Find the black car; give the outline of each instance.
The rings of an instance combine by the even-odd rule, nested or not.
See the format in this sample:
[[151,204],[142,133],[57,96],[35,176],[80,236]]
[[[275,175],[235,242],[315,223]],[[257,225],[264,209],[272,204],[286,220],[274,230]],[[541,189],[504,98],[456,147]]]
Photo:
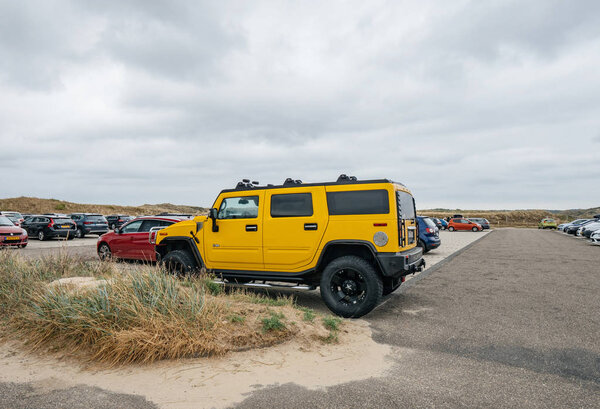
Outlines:
[[36,216],[28,216],[22,224],[21,227],[26,230],[30,238],[35,237],[41,240],[46,240],[55,237],[61,237],[70,240],[74,238],[76,234],[77,228],[76,224],[70,218],[45,215],[40,215]]
[[132,217],[128,215],[110,215],[105,217],[111,230],[115,230],[115,229],[120,227],[132,219]]
[[81,238],[85,237],[86,234],[96,234],[100,235],[104,234],[108,232],[108,223],[106,219],[103,215],[99,214],[85,213],[74,213],[69,216],[77,225],[76,237]]

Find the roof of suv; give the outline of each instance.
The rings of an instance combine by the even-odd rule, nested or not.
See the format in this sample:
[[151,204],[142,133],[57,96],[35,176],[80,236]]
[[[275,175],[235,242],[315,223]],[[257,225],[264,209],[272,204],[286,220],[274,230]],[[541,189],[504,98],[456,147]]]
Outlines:
[[387,179],[359,180],[356,177],[343,174],[338,177],[338,179],[334,182],[304,183],[300,180],[295,180],[291,178],[287,178],[282,185],[276,185],[268,184],[265,186],[258,186],[258,182],[252,182],[248,179],[245,179],[238,183],[234,189],[225,189],[221,190],[221,193],[228,192],[254,190],[258,190],[299,187],[312,186],[350,185],[355,184],[391,183],[395,183],[404,186],[402,183],[391,181],[393,180]]

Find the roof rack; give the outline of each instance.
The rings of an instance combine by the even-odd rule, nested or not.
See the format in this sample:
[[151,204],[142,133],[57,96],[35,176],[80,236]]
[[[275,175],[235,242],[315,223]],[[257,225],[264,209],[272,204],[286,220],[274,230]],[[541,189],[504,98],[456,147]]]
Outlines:
[[338,183],[351,182],[359,180],[354,176],[348,176],[345,174],[341,174],[338,178],[336,182]]
[[295,180],[291,178],[286,178],[286,179],[283,184],[283,186],[295,185],[299,185],[302,184],[302,180]]
[[242,181],[237,183],[235,190],[236,189],[242,189],[253,188],[259,184],[259,182],[257,181],[252,181],[251,183],[250,179],[242,179]]

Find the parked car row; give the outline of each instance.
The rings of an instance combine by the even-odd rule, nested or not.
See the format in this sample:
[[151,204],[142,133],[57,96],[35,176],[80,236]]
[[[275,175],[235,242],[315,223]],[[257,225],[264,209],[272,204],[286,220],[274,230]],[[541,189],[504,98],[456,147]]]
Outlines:
[[592,218],[588,219],[578,219],[569,223],[561,224],[557,226],[557,230],[567,234],[573,235],[577,237],[589,239],[594,244],[600,244],[600,215],[596,215]]
[[[29,237],[34,237],[40,240],[48,240],[56,237],[69,240],[76,238],[83,238],[87,235],[93,234],[101,237],[113,230],[118,236],[123,232],[127,234],[131,233],[136,229],[146,235],[146,240],[150,228],[160,226],[166,226],[178,221],[192,217],[192,215],[163,213],[158,216],[144,216],[136,218],[128,215],[120,214],[105,216],[98,213],[77,213],[67,214],[59,213],[27,214],[11,211],[1,211],[0,216],[1,220],[0,229],[0,246],[26,247]],[[128,253],[117,249],[115,256],[119,257],[123,254],[128,257]],[[163,221],[151,222],[154,219]],[[144,252],[142,258],[147,258]],[[142,220],[146,222],[141,226]],[[104,242],[112,240],[108,238]]]

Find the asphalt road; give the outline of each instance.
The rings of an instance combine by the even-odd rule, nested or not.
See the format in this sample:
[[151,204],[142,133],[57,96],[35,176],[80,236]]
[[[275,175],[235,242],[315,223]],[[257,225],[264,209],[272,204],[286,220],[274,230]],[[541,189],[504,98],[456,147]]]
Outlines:
[[[294,383],[259,389],[238,406],[243,408],[285,407],[294,408],[435,407],[598,408],[600,399],[600,248],[552,231],[501,229],[493,232],[455,256],[440,263],[406,284],[365,319],[370,322],[376,341],[394,346],[389,358],[394,364],[386,376],[310,391]],[[110,393],[97,388],[80,387],[50,391],[26,384],[0,383],[0,408],[38,407],[43,408],[151,408],[155,406],[140,397]]]
[[238,407],[245,408],[282,407],[291,408],[437,407],[594,408],[600,407],[600,249],[552,231],[503,229],[495,231],[449,261],[440,264],[394,296],[390,301],[366,317],[373,327],[375,341],[394,345],[393,368],[386,377],[350,383],[315,391],[291,384],[263,389],[251,395]]

